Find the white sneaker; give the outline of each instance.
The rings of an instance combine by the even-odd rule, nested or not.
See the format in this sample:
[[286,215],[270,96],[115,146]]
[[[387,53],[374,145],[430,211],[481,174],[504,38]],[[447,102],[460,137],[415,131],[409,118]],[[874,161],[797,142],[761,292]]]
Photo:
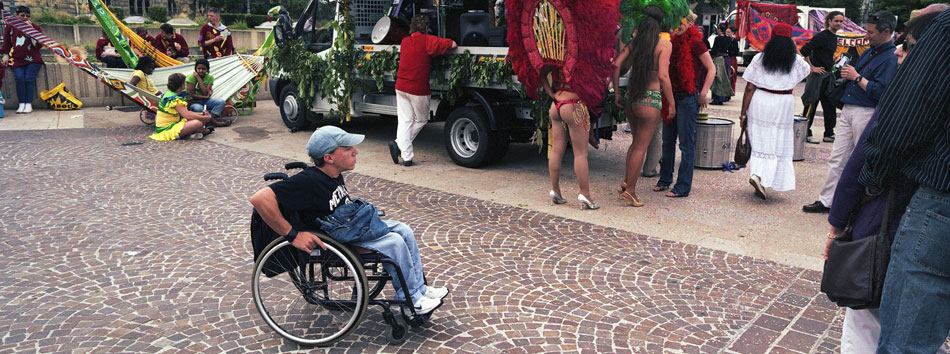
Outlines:
[[432,299],[437,299],[441,300],[443,298],[448,295],[449,290],[445,287],[435,287],[427,286],[427,291],[423,295],[424,297]]
[[26,103],[24,107],[24,109],[22,113],[27,114],[25,113],[30,113],[33,111],[31,103]]
[[426,314],[431,312],[442,304],[441,300],[437,299],[433,299],[423,296],[418,300],[414,304],[416,314]]
[[16,112],[17,113],[23,113],[24,107],[25,109],[25,105],[24,103],[20,103]]
[[190,140],[199,140],[203,139],[204,134],[199,132],[195,133],[190,134],[187,139]]

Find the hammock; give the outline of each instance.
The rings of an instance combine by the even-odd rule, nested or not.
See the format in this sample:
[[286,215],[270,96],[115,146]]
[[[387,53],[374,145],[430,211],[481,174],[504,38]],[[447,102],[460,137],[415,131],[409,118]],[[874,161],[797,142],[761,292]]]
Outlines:
[[[233,103],[241,98],[240,92],[244,86],[258,76],[263,65],[263,57],[237,54],[219,58],[209,59],[210,73],[215,79],[213,89],[212,98],[218,99]],[[150,77],[156,87],[163,91],[167,83],[168,76],[174,73],[180,73],[186,76],[194,72],[194,63],[188,63],[174,66],[157,68]],[[104,68],[100,70],[106,73],[111,77],[126,82],[131,80],[133,69]],[[152,95],[143,96],[153,103],[157,104],[156,96]],[[138,93],[145,93],[139,90],[134,90]]]

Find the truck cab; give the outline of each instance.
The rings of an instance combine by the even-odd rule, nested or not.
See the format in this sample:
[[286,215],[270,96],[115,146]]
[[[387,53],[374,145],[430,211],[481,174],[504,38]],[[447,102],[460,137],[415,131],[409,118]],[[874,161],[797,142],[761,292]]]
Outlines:
[[[433,64],[430,109],[430,122],[445,122],[443,137],[447,153],[456,164],[467,167],[478,167],[500,160],[506,153],[510,143],[527,143],[538,138],[538,117],[532,116],[533,102],[522,95],[517,88],[521,86],[508,68],[509,84],[473,80],[462,84],[461,92],[449,93],[438,76],[451,77],[451,68],[439,69]],[[505,41],[507,30],[503,23],[502,7],[493,7],[495,0],[460,1],[432,0],[351,0],[346,3],[354,24],[354,44],[368,57],[383,52],[398,51],[401,39],[408,35],[408,22],[413,15],[427,15],[430,20],[430,33],[455,40],[458,46],[443,57],[466,53],[474,60],[503,64],[508,51]],[[333,107],[325,98],[317,96],[310,102],[302,102],[297,91],[300,83],[279,73],[271,73],[270,88],[285,125],[293,131],[311,128],[326,119],[342,119],[328,116]],[[340,3],[328,0],[312,0],[293,26],[284,25],[285,37],[302,39],[308,51],[322,55],[329,51],[337,35],[327,23],[340,18]],[[349,114],[354,117],[377,115],[384,117],[396,117],[395,72],[385,72],[380,87],[375,78],[357,75],[357,82],[351,96]],[[613,118],[604,114],[600,121],[613,131]]]

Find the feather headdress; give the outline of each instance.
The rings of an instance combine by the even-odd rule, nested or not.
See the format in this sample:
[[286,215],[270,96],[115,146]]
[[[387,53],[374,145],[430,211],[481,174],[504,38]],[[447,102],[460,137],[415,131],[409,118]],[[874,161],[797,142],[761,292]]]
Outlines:
[[606,80],[613,72],[612,59],[616,56],[614,31],[618,27],[619,15],[619,0],[506,0],[505,4],[508,27],[507,39],[509,46],[508,58],[520,82],[525,85],[528,96],[537,99],[540,85],[540,70],[546,66],[552,66],[561,71],[561,75],[574,93],[590,108],[599,107],[605,95]]
[[664,30],[668,30],[680,26],[680,18],[685,18],[690,11],[686,0],[621,0],[620,6],[622,34],[622,38],[624,42],[629,41],[633,31],[637,25],[646,16],[642,10],[648,6],[656,6],[662,10],[666,15],[662,23]]

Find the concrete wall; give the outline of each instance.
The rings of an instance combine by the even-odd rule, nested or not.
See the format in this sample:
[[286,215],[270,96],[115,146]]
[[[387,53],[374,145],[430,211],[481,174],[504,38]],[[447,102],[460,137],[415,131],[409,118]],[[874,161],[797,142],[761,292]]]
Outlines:
[[[88,45],[93,47],[102,34],[101,27],[97,26],[61,25],[42,25],[43,32],[56,41],[62,44],[77,44],[81,46]],[[232,35],[235,48],[258,48],[264,41],[269,30],[233,30]],[[198,47],[197,43],[199,28],[179,28],[175,30],[182,35],[191,47]],[[155,36],[161,31],[157,28],[149,27],[148,31],[150,35]],[[191,53],[200,55],[200,51]]]
[[[36,92],[33,102],[34,108],[45,109],[49,107],[40,97],[39,92],[46,91],[64,82],[67,89],[82,102],[84,107],[96,107],[110,105],[115,106],[132,105],[134,104],[117,91],[102,83],[97,79],[71,64],[48,62],[39,72],[36,82]],[[5,109],[15,109],[19,106],[14,75],[11,69],[7,68],[2,85],[2,92],[6,102]],[[257,99],[261,104],[266,104],[267,100],[271,100],[271,94],[265,81],[258,92]]]

